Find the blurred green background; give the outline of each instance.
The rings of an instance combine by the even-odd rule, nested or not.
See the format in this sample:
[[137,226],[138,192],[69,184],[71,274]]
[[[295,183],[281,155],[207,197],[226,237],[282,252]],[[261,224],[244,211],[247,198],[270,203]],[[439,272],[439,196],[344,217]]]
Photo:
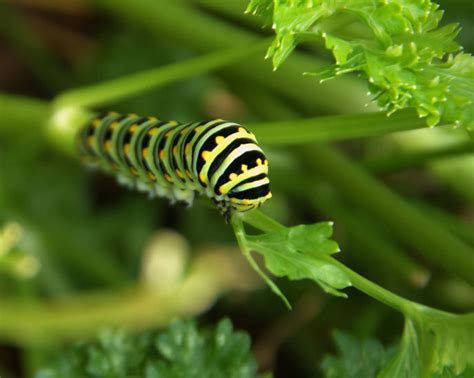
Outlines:
[[[197,317],[200,324],[213,324],[226,315],[236,328],[249,332],[261,371],[273,370],[275,377],[298,377],[319,376],[322,356],[335,350],[330,333],[339,328],[360,337],[376,337],[389,346],[398,339],[403,323],[400,315],[354,290],[349,290],[349,301],[327,296],[310,282],[276,281],[294,305],[292,313],[251,272],[236,248],[232,231],[214,208],[200,200],[189,210],[144,196],[117,185],[115,179],[83,167],[77,159],[63,155],[37,136],[40,124],[9,124],[0,135],[0,296],[18,309],[18,317],[25,327],[37,316],[33,304],[49,299],[72,305],[75,310],[87,312],[91,303],[107,303],[108,312],[96,315],[113,318],[110,314],[131,312],[117,322],[136,330],[156,329],[167,323],[158,316],[160,309],[153,292],[166,289],[194,271],[200,280],[206,270],[221,270],[214,282],[196,282],[198,295],[182,305],[182,314]],[[0,92],[49,100],[64,90],[200,56],[203,49],[160,34],[107,10],[106,1],[90,2],[84,0],[0,1]],[[410,299],[452,311],[464,311],[474,308],[473,289],[462,281],[440,272],[390,235],[384,224],[378,224],[362,209],[354,207],[322,179],[318,190],[321,200],[309,205],[307,199],[288,188],[287,170],[297,164],[295,149],[269,147],[274,198],[265,205],[264,211],[287,225],[325,220],[336,220],[336,239],[342,247],[341,259],[362,275]],[[417,162],[393,169],[382,166],[387,152],[421,151],[428,146],[442,145],[447,139],[441,131],[413,138],[413,132],[336,143],[353,160],[362,163],[413,204],[422,208],[447,227],[453,227],[473,244],[474,215],[471,170],[464,171],[466,179],[453,178],[448,172],[463,172],[465,161],[450,157],[426,164]],[[295,100],[235,71],[224,70],[191,78],[116,104],[111,110],[189,121],[220,117],[244,123],[280,119],[287,108],[303,117],[336,113],[322,105],[309,109]],[[71,325],[75,317],[61,320],[61,311],[56,316],[53,307],[50,316],[69,331],[38,334],[24,328],[26,334],[0,339],[0,374],[1,378],[27,376],[66,343],[90,334],[95,325],[85,320]],[[249,33],[269,35],[256,20],[242,15],[246,2],[231,0],[226,8],[217,1],[185,2],[196,11]],[[474,22],[472,1],[441,1],[447,20],[460,22],[464,28],[459,39],[466,51],[473,51]],[[374,234],[380,238],[374,243],[405,252],[411,261],[392,262],[385,259],[383,246],[376,254],[368,248]],[[309,58],[326,59],[328,54],[317,49],[306,52]],[[372,226],[370,233],[357,232],[357,222]],[[81,294],[99,296],[84,299]]]

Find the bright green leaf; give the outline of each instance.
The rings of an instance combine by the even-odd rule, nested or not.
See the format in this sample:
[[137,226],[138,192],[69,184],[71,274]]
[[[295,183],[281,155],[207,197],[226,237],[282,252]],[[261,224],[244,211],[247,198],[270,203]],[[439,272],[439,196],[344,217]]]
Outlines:
[[332,234],[332,223],[326,222],[310,225],[301,225],[289,228],[284,228],[278,231],[257,235],[245,235],[245,242],[248,248],[264,256],[266,268],[277,277],[286,277],[292,280],[311,279],[318,283],[326,292],[338,296],[347,297],[340,290],[351,285],[349,278],[341,269],[332,263],[328,256],[339,251],[337,243],[329,238]]
[[394,0],[390,1],[354,0],[252,0],[247,10],[271,20],[276,36],[266,56],[272,57],[275,70],[301,41],[324,39],[326,48],[332,51],[336,63],[329,68],[315,72],[323,81],[350,72],[358,72],[369,81],[370,91],[379,105],[390,114],[402,108],[415,108],[421,117],[425,117],[428,125],[432,126],[441,122],[462,125],[468,128],[474,128],[474,57],[461,52],[461,47],[455,40],[460,29],[458,24],[450,24],[438,27],[443,14],[436,4],[428,0]]

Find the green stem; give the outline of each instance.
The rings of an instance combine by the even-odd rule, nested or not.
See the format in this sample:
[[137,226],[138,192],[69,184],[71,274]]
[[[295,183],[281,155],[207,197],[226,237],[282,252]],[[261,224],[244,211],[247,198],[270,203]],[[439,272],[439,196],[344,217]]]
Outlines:
[[401,312],[406,316],[417,318],[421,312],[425,315],[436,315],[453,316],[453,314],[433,308],[408,300],[370,281],[352,270],[334,258],[330,258],[331,262],[346,273],[351,281],[352,285],[359,290],[380,302]]
[[372,177],[366,172],[336,150],[321,144],[304,152],[308,164],[311,170],[322,176],[338,188],[350,201],[367,210],[376,218],[387,226],[393,234],[416,250],[439,267],[459,276],[468,282],[474,285],[474,252],[470,247],[405,201],[398,195]]
[[21,96],[0,93],[0,134],[5,133],[12,133],[20,136],[26,133],[34,133],[40,136],[44,131],[44,127],[50,114],[50,107],[48,103],[43,101]]
[[246,213],[245,214],[243,220],[246,223],[266,233],[282,230],[286,227],[275,220],[266,215],[260,210],[257,210]]
[[125,99],[158,87],[162,87],[166,84],[204,73],[240,61],[257,52],[261,52],[268,43],[268,41],[264,40],[257,43],[253,42],[243,47],[228,49],[212,53],[182,62],[176,63],[115,79],[82,88],[77,88],[64,92],[56,98],[54,103],[56,107],[78,106],[81,107],[96,107],[110,104],[116,101]]
[[[245,125],[256,134],[260,142],[270,144],[293,144],[306,142],[365,137],[387,133],[424,127],[423,123],[409,110],[399,112],[388,118],[382,112],[374,113],[322,117],[292,121],[256,123],[249,123]],[[40,133],[45,131],[41,125],[45,125],[51,109],[47,103],[39,100],[7,94],[0,94],[0,115],[4,121],[0,125],[0,132],[9,130],[9,125],[13,123],[22,125],[22,127],[11,128],[12,132],[22,133],[30,130]],[[46,131],[52,143],[69,153],[74,150],[74,140],[73,136],[84,120],[93,114],[79,107],[66,106],[55,113],[55,119],[49,125]],[[128,76],[119,80],[125,82],[132,79]],[[283,114],[288,116],[292,112],[285,111]],[[58,99],[64,98],[61,94]],[[176,76],[174,80],[180,78]]]
[[251,254],[251,251],[248,247],[245,238],[245,232],[243,224],[241,215],[237,213],[234,213],[231,218],[231,224],[233,228],[238,244],[242,253],[251,266],[260,276],[276,295],[278,295],[289,309],[291,309],[291,306],[289,302],[276,285],[260,268],[259,266],[253,258]]
[[288,145],[306,143],[317,141],[325,141],[358,138],[372,136],[383,135],[392,132],[404,131],[426,127],[424,121],[418,118],[413,110],[401,110],[388,118],[383,112],[361,114],[343,115],[320,117],[308,119],[302,119],[276,122],[250,123],[245,125],[250,129],[258,136],[259,142],[274,145]]
[[389,133],[410,130],[427,127],[424,121],[419,118],[413,110],[402,110],[388,117],[382,112],[329,116],[323,116],[312,118],[298,118],[298,113],[287,103],[281,100],[264,88],[252,88],[251,83],[241,80],[236,82],[231,81],[232,86],[251,108],[259,115],[268,119],[276,119],[280,121],[256,122],[250,122],[245,125],[256,134],[260,143],[276,145],[291,145],[318,141],[343,140],[381,135]]

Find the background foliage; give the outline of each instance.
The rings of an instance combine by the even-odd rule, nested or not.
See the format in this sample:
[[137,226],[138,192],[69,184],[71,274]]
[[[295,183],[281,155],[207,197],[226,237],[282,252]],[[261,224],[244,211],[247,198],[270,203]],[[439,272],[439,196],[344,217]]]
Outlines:
[[[200,376],[200,370],[218,372],[229,368],[228,376],[245,377],[272,371],[275,377],[472,376],[474,371],[474,320],[471,312],[474,306],[474,226],[474,163],[472,133],[473,102],[472,61],[473,5],[468,0],[442,1],[439,9],[430,1],[391,1],[386,13],[376,12],[383,2],[365,1],[246,1],[182,0],[176,2],[137,0],[132,8],[126,0],[28,2],[4,0],[0,2],[0,122],[0,376],[64,377],[70,370],[90,376]],[[206,201],[198,201],[191,210],[172,206],[117,186],[114,179],[82,167],[72,152],[72,135],[86,108],[155,115],[161,118],[188,121],[219,117],[243,123],[253,131],[269,155],[273,197],[258,214],[233,223],[241,250],[248,259],[251,251],[272,289],[294,307],[291,311],[263,284],[238,251],[233,230]],[[190,322],[171,323],[176,317],[195,318]],[[392,113],[388,119],[371,100]],[[320,77],[303,76],[304,71],[317,73]],[[267,47],[272,60],[263,60]]]

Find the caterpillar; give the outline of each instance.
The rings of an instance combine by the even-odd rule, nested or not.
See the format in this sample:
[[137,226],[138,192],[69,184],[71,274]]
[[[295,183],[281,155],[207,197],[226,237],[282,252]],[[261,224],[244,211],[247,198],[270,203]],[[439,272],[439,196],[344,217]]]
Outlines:
[[258,144],[254,135],[239,124],[219,119],[184,124],[173,121],[163,121],[153,117],[143,117],[133,114],[125,115],[113,112],[97,114],[78,133],[77,144],[82,160],[86,163],[116,175],[120,183],[148,193],[152,196],[167,198],[172,202],[183,202],[190,206],[194,199],[196,193],[206,195],[213,200],[222,214],[228,218],[233,211],[244,212],[258,207],[271,197],[268,174],[268,161]]

